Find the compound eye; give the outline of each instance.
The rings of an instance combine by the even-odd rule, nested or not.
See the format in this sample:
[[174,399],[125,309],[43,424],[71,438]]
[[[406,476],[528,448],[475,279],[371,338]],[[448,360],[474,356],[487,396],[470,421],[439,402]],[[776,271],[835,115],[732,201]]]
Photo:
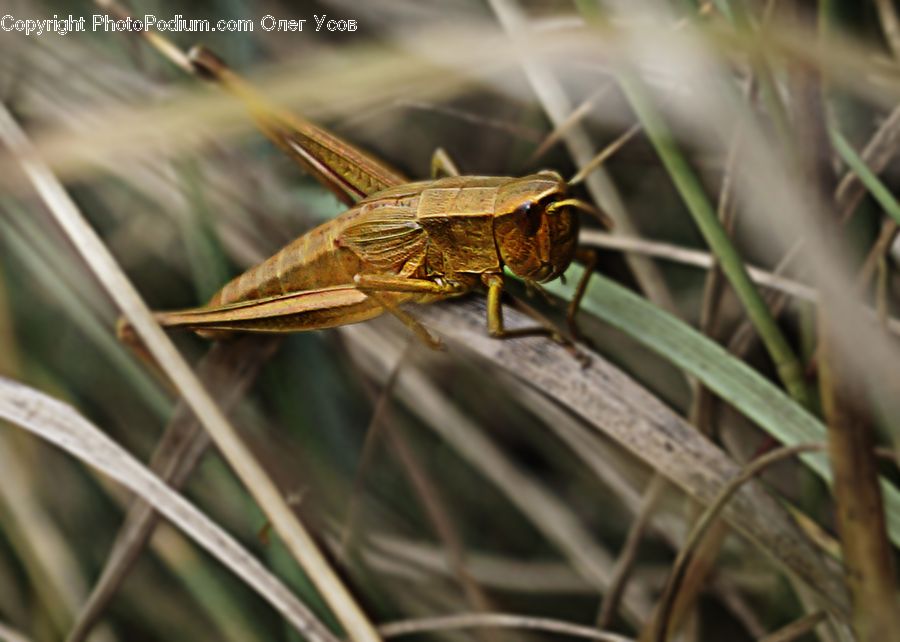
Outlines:
[[525,234],[529,236],[534,236],[540,228],[541,224],[541,208],[533,202],[529,201],[519,206],[516,211],[522,226]]

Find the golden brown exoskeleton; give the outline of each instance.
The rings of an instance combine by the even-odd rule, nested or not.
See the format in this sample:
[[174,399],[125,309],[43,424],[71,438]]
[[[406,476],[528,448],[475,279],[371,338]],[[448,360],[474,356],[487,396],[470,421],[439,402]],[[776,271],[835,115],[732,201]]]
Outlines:
[[427,303],[465,293],[482,285],[488,290],[488,330],[492,336],[502,337],[537,332],[555,334],[546,328],[512,332],[504,330],[500,304],[504,266],[527,283],[540,283],[559,277],[574,258],[577,240],[577,209],[594,211],[588,204],[566,197],[567,185],[558,173],[547,171],[519,178],[501,177],[451,176],[422,182],[407,182],[400,174],[337,137],[300,118],[268,107],[254,92],[207,50],[197,49],[191,54],[195,71],[220,83],[245,102],[263,132],[352,207],[342,214],[308,232],[270,258],[226,284],[205,307],[156,314],[162,325],[191,329],[208,338],[221,338],[232,332],[292,332],[332,327],[367,320],[389,310],[431,343],[430,335],[398,306],[408,302]]

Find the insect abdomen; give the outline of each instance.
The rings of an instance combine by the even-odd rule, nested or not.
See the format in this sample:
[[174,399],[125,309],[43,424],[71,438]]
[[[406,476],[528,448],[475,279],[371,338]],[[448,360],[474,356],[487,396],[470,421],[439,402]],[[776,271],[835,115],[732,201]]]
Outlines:
[[360,271],[361,265],[357,256],[349,250],[336,246],[336,237],[346,225],[341,217],[319,226],[295,240],[274,255],[258,265],[249,269],[225,285],[211,300],[208,305],[213,306],[246,301],[295,292],[351,283],[354,275]]

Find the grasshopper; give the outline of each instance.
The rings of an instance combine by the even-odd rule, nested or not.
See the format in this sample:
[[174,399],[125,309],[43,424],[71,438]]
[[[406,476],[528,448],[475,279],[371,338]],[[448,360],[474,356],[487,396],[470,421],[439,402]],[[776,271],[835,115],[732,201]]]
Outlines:
[[[387,311],[393,313],[429,345],[441,345],[401,305],[408,303],[431,303],[483,288],[487,290],[487,330],[497,339],[542,333],[571,346],[556,329],[545,323],[539,327],[513,330],[504,329],[501,302],[504,266],[530,286],[560,277],[576,255],[579,210],[605,217],[588,203],[567,196],[568,185],[557,172],[545,171],[523,177],[458,176],[448,159],[436,153],[433,171],[452,175],[412,183],[395,170],[329,132],[297,116],[268,106],[251,88],[210,51],[196,46],[186,58],[192,72],[218,83],[245,103],[261,130],[351,208],[293,241],[273,256],[227,283],[205,306],[178,311],[156,313],[157,322],[166,327],[189,329],[209,339],[222,339],[234,332],[286,333],[328,328],[368,320]],[[567,316],[575,334],[574,315],[586,284],[587,270]]]

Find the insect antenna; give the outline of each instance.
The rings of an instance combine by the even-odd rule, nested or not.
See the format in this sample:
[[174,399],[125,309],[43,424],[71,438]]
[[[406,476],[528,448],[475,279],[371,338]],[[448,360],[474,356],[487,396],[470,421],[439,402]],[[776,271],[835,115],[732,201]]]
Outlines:
[[614,225],[612,218],[599,208],[585,201],[574,198],[569,198],[553,202],[547,206],[546,212],[551,215],[554,211],[564,207],[571,207],[585,213],[592,215],[599,221],[601,225],[608,229],[612,229]]

